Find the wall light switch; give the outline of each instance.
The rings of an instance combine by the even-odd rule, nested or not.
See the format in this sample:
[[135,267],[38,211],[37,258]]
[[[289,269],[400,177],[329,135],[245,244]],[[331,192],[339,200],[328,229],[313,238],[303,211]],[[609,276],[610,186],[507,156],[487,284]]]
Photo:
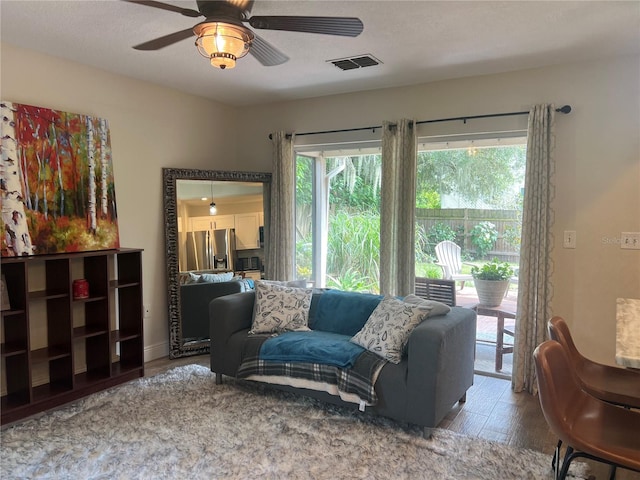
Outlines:
[[566,248],[571,249],[575,249],[576,247],[576,231],[564,231],[564,236],[563,247]]
[[621,232],[621,240],[620,244],[622,249],[635,249],[640,250],[640,232]]

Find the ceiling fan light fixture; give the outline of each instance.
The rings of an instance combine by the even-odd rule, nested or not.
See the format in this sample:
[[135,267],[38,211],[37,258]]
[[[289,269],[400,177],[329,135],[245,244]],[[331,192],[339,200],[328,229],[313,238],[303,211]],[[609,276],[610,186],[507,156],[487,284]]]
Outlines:
[[194,26],[194,33],[198,36],[195,43],[200,54],[206,58],[209,58],[212,65],[221,69],[231,68],[235,67],[236,60],[244,56],[248,53],[255,35],[248,29],[243,26],[224,22],[205,22]]

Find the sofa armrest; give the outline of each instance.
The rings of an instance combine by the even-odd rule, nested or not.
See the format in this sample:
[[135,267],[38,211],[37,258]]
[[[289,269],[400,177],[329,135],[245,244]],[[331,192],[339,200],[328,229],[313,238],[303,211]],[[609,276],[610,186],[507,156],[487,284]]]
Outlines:
[[217,298],[209,303],[210,356],[211,371],[231,376],[235,376],[240,363],[242,350],[233,339],[242,340],[251,327],[255,297],[255,291],[250,291]]
[[452,307],[451,312],[445,315],[428,318],[415,328],[409,339],[408,348],[407,389],[408,389],[407,412],[409,416],[417,415],[408,421],[424,426],[433,427],[437,426],[454,404],[464,396],[467,390],[473,383],[475,353],[476,315],[473,310],[460,307]]

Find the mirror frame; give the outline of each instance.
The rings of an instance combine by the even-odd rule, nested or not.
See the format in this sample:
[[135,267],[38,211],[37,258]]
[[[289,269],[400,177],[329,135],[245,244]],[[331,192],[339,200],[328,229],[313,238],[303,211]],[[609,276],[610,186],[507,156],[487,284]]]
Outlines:
[[240,182],[255,182],[267,184],[271,184],[272,174],[267,172],[222,171],[193,169],[171,168],[163,168],[163,203],[165,211],[165,245],[167,269],[169,338],[169,355],[171,359],[187,356],[203,354],[210,352],[210,339],[205,339],[185,344],[182,337],[181,306],[179,278],[178,233],[177,220],[177,197],[176,180],[185,180],[233,181]]

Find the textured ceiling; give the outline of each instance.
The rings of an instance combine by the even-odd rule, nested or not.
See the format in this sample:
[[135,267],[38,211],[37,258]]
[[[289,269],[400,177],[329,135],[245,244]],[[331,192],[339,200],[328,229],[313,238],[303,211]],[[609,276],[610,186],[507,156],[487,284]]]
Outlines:
[[[151,39],[193,26],[198,20],[175,13],[116,0],[104,1],[59,1],[1,0],[1,42],[38,51],[212,99],[225,104],[239,106],[422,83],[438,80],[494,73],[640,52],[640,2],[495,1],[276,1],[256,0],[251,15],[319,15],[360,17],[364,24],[364,33],[355,38],[278,31],[258,30],[259,35],[291,58],[281,66],[263,67],[251,55],[239,60],[236,68],[223,71],[213,68],[197,52],[192,38],[155,52],[135,51],[131,47]],[[342,71],[326,61],[369,53],[383,62],[380,66]],[[188,8],[196,8],[195,1],[173,1],[165,2]]]

